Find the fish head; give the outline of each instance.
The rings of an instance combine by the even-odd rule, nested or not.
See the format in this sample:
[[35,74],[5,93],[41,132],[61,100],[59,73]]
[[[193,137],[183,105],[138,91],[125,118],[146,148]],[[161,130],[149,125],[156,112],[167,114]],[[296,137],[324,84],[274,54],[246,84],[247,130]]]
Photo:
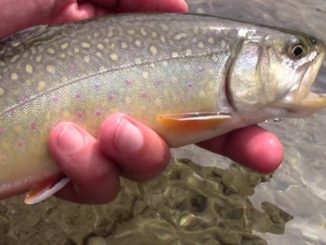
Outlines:
[[326,107],[326,95],[314,93],[310,90],[325,59],[325,45],[319,40],[307,35],[299,33],[289,33],[277,32],[275,33],[266,35],[259,40],[252,40],[244,41],[229,72],[229,93],[231,96],[231,102],[236,109],[245,113],[256,111],[263,111],[270,117],[299,117],[306,116],[322,108]]

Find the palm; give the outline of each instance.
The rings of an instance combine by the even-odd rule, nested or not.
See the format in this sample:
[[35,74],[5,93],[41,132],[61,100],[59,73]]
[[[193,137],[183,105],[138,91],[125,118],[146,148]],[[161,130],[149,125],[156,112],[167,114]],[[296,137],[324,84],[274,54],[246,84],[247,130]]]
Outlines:
[[50,24],[67,22],[78,21],[109,13],[120,12],[153,11],[178,12],[182,12],[187,11],[187,6],[184,0],[102,0],[31,0],[27,1],[23,0],[0,0],[0,38],[7,36],[17,31],[34,25],[45,24]]
[[148,11],[163,12],[161,11],[170,12],[183,12],[187,10],[187,6],[183,0],[162,0],[158,1],[148,0],[119,0],[121,1],[113,0],[80,0],[82,1],[74,0],[64,0],[66,1],[57,0],[55,4],[54,11],[54,18],[49,21],[52,22],[58,22],[77,21],[109,13],[120,12],[131,12]]

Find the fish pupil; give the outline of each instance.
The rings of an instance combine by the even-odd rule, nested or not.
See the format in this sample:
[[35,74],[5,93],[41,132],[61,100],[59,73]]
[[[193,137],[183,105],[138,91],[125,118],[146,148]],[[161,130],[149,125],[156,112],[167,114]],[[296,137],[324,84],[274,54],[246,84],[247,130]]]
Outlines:
[[304,50],[302,46],[300,45],[298,45],[294,47],[292,51],[294,56],[294,57],[299,58],[303,56],[304,52]]

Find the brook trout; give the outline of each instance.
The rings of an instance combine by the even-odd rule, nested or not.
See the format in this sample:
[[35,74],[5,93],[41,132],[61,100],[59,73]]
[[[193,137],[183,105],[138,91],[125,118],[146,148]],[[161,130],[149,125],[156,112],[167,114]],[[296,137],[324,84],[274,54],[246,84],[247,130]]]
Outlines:
[[325,48],[321,42],[305,34],[208,16],[175,14],[158,14],[154,15],[121,15],[105,17],[79,23],[50,26],[41,26],[15,34],[0,43],[0,200],[31,189],[27,202],[32,203],[35,197],[41,195],[34,190],[48,189],[61,171],[47,153],[47,138],[52,127],[61,121],[74,121],[96,136],[96,130],[105,117],[116,111],[127,113],[151,127],[173,147],[199,142],[251,124],[258,123],[270,118],[306,116],[326,106],[326,96],[309,92],[324,58]]

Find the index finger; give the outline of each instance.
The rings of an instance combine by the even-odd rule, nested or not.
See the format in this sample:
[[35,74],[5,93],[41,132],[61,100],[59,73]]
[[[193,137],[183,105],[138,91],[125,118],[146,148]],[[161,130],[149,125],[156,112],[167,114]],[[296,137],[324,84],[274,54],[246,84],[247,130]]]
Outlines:
[[[184,0],[92,0],[88,1],[100,6],[111,9],[111,10],[121,12],[126,12],[149,11],[160,12],[164,11],[173,12],[185,12],[188,10],[188,6]],[[83,2],[82,0],[78,2]]]
[[248,168],[253,169],[262,173],[269,173],[275,171],[280,165],[283,159],[283,147],[280,141],[276,135],[258,126],[252,126],[234,131],[226,135],[219,137],[200,143],[199,146],[216,153],[221,154]]

